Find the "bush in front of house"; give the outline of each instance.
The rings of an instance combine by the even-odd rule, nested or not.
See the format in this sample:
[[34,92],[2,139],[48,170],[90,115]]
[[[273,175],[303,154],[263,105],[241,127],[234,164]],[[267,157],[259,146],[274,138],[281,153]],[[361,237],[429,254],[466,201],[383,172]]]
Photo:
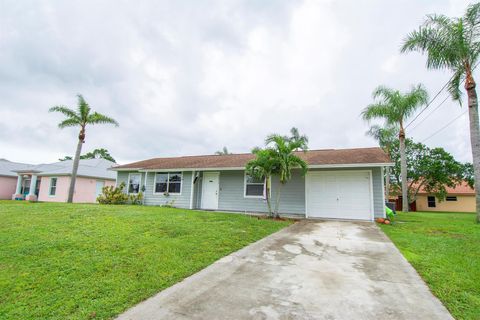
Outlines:
[[[118,187],[111,186],[107,186],[102,188],[102,194],[100,194],[97,198],[98,203],[101,204],[127,204],[129,200],[129,195],[123,192],[126,185],[123,181]],[[143,194],[142,197],[143,199]]]

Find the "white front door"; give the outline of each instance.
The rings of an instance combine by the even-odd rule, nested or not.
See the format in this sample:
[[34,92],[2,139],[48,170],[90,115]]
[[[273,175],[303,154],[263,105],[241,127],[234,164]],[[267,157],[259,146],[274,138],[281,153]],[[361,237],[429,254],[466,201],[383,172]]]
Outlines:
[[373,219],[371,180],[370,171],[355,171],[317,171],[309,172],[306,179],[307,213],[308,218],[309,217],[348,219],[369,220]]
[[204,172],[203,176],[202,191],[202,209],[217,210],[218,208],[219,184],[219,172]]

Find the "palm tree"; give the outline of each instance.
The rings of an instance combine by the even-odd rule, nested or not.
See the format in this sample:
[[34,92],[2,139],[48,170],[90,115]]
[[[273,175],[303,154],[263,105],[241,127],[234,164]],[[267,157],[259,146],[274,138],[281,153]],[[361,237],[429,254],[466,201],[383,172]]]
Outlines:
[[471,145],[475,179],[477,223],[480,223],[480,134],[476,85],[472,73],[479,60],[480,50],[480,3],[469,5],[463,17],[457,18],[449,18],[443,15],[428,15],[423,25],[419,29],[408,34],[401,49],[402,52],[417,51],[427,54],[427,69],[449,69],[453,74],[448,84],[448,90],[454,100],[461,102],[461,94],[460,85],[465,81],[464,87],[468,97],[468,103]]
[[118,126],[117,121],[109,117],[96,112],[91,112],[91,108],[85,100],[82,95],[78,95],[77,111],[64,106],[55,106],[49,109],[49,112],[58,112],[65,115],[66,119],[59,123],[58,127],[62,129],[68,127],[80,127],[80,131],[78,137],[78,142],[73,164],[67,203],[68,201],[70,204],[73,200],[74,191],[76,179],[79,163],[82,145],[85,141],[86,133],[86,125],[103,124],[111,124]]
[[221,149],[223,150],[216,151],[215,154],[216,155],[226,155],[231,154],[228,150],[226,146],[225,146]]
[[[398,127],[396,126],[388,125],[384,127],[378,125],[374,125],[365,133],[377,140],[381,148],[390,156],[391,146],[393,145],[398,134]],[[389,199],[390,191],[390,167],[386,165],[385,178],[385,193],[386,201],[390,200]]]
[[422,84],[413,86],[409,92],[405,93],[386,87],[380,86],[374,90],[373,95],[374,103],[366,107],[362,112],[362,116],[364,120],[369,121],[376,118],[385,120],[386,125],[399,126],[399,135],[401,163],[402,205],[403,211],[408,211],[407,167],[405,153],[405,130],[404,125],[406,120],[421,106],[427,103],[428,99],[428,93]]
[[268,211],[270,216],[274,215],[273,214],[272,210],[270,193],[271,191],[271,177],[276,171],[277,166],[277,162],[271,149],[265,149],[255,148],[251,151],[256,157],[252,160],[247,163],[246,168],[247,174],[259,180],[264,179],[265,183],[265,198],[267,202]]
[[296,168],[300,168],[303,176],[305,175],[308,169],[308,164],[295,153],[296,150],[301,150],[306,152],[308,148],[307,143],[308,139],[303,136],[297,136],[287,137],[276,134],[272,134],[266,138],[265,142],[270,151],[273,158],[276,164],[275,173],[279,175],[279,181],[280,183],[276,193],[276,202],[274,212],[275,217],[279,217],[279,207],[281,191],[282,187],[291,179],[292,169]]

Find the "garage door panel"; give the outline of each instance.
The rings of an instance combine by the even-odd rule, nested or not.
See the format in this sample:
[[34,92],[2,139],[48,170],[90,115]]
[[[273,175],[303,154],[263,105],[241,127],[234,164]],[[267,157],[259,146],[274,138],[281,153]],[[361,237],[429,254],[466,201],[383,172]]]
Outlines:
[[330,171],[326,172],[312,172],[307,175],[307,213],[309,217],[317,217],[347,219],[353,219],[370,220],[372,216],[371,199],[371,181],[370,172],[366,171]]

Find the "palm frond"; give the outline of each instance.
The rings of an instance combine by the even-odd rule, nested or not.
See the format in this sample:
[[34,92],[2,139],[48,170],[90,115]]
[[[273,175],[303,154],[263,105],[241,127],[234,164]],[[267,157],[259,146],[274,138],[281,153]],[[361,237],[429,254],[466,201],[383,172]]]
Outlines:
[[58,124],[58,127],[62,129],[67,127],[71,127],[80,126],[81,124],[81,122],[77,119],[69,118],[65,120],[64,120]]
[[460,86],[464,79],[464,69],[462,68],[458,68],[449,82],[447,86],[447,89],[451,96],[453,100],[458,101],[461,106],[462,102],[461,99],[462,95],[462,91],[460,90]]
[[86,121],[89,116],[91,108],[81,94],[78,94],[77,96],[78,100],[77,104],[78,112],[82,120]]
[[93,114],[88,115],[86,123],[89,124],[112,124],[118,127],[119,126],[118,122],[114,119],[105,115],[101,114],[97,112],[91,113]]
[[50,107],[49,112],[56,112],[61,113],[67,117],[70,118],[75,119],[79,119],[79,117],[77,113],[73,110],[65,106],[61,105],[58,106]]

